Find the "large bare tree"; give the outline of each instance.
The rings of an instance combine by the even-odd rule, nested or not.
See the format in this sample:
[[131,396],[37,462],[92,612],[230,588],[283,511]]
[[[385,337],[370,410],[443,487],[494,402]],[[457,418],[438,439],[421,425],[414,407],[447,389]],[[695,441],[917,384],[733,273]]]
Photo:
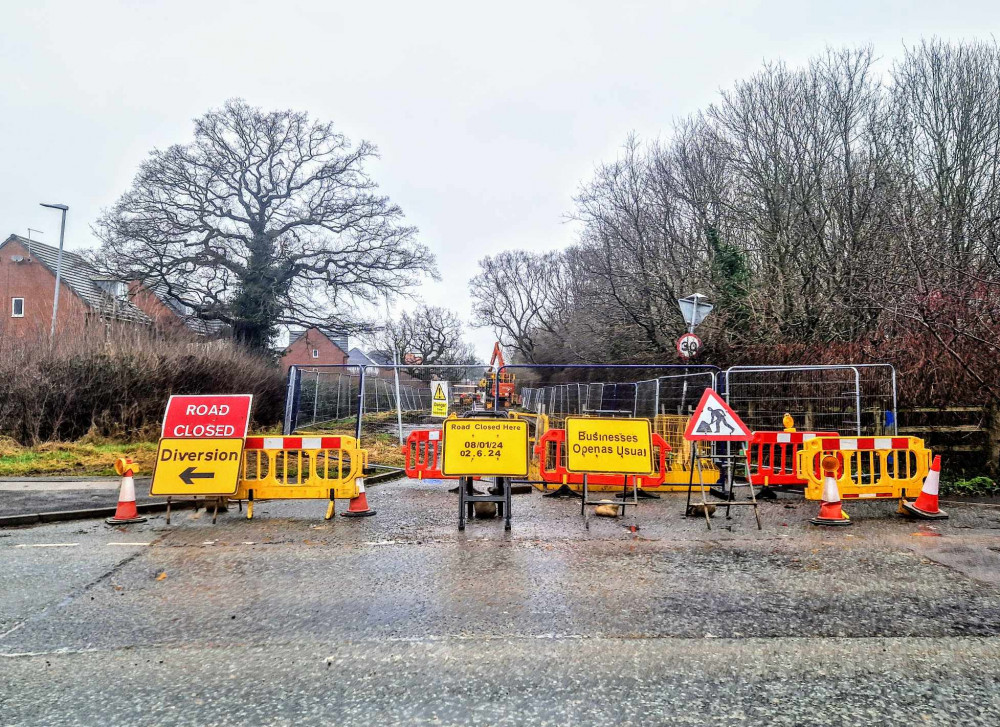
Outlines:
[[110,274],[124,279],[141,281],[197,317],[230,325],[236,339],[252,349],[267,349],[279,325],[320,326],[346,331],[370,330],[374,325],[366,313],[378,302],[409,290],[423,274],[433,273],[433,256],[416,239],[416,229],[404,223],[401,209],[380,193],[365,166],[377,153],[370,142],[352,143],[330,123],[311,120],[305,112],[265,111],[236,99],[196,120],[193,142],[154,150],[140,168],[132,186],[99,220],[94,229],[103,243],[95,261]]
[[[454,312],[442,307],[421,305],[412,311],[403,312],[396,318],[391,320],[377,333],[372,337],[375,349],[402,364],[412,363],[427,366],[437,366],[472,365],[478,362],[472,346],[463,339],[465,325]],[[465,377],[465,370],[452,368],[419,369],[413,368],[405,371],[416,378],[442,378],[450,380],[458,380]]]
[[540,363],[536,355],[540,340],[546,336],[558,336],[561,330],[561,314],[566,308],[565,268],[562,255],[556,252],[542,253],[515,250],[488,256],[479,261],[479,272],[470,280],[469,288],[473,301],[474,322],[480,327],[490,327],[503,345],[515,348],[521,360],[531,363]]

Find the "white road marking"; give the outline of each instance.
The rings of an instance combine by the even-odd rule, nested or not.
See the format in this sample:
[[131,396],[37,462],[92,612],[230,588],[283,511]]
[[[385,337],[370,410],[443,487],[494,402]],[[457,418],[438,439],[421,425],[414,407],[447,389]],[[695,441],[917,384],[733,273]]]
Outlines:
[[43,543],[41,544],[19,544],[13,547],[20,548],[26,548],[35,547],[39,548],[50,547],[75,547],[79,545],[78,543]]

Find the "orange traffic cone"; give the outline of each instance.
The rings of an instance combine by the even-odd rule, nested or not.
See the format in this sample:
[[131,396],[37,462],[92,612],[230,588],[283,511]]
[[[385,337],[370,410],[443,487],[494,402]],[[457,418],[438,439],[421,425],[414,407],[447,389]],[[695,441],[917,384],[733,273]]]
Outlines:
[[939,508],[938,500],[940,473],[940,462],[941,458],[939,455],[934,457],[930,470],[925,480],[920,494],[914,502],[901,501],[900,505],[902,514],[921,519],[948,519],[948,514]]
[[368,506],[363,478],[358,477],[357,480],[359,491],[358,495],[350,500],[348,511],[340,514],[344,517],[361,517],[374,516],[377,512]]
[[810,520],[811,524],[833,526],[847,526],[853,524],[842,508],[840,495],[835,476],[837,461],[835,457],[829,456],[824,458],[822,465],[824,472],[824,485],[820,511],[817,517]]
[[133,476],[137,467],[131,459],[119,458],[115,463],[115,470],[122,478],[119,497],[115,515],[105,521],[109,524],[123,524],[145,522],[146,518],[138,515],[136,504],[134,480]]

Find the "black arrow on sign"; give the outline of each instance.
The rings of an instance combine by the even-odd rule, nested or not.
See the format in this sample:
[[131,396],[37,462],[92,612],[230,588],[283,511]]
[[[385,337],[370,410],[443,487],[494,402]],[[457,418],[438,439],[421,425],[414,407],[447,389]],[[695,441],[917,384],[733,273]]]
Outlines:
[[187,485],[194,485],[193,479],[214,479],[214,472],[196,472],[195,467],[191,466],[182,471],[179,478]]

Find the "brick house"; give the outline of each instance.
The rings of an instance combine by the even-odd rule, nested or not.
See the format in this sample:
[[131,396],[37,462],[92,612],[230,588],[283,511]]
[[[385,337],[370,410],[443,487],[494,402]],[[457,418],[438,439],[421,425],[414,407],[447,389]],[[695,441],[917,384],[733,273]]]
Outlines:
[[286,373],[291,365],[304,366],[330,364],[347,364],[349,359],[347,336],[336,332],[323,330],[317,327],[306,329],[291,333],[289,344],[282,352],[281,361],[282,366]]
[[[56,324],[57,333],[77,332],[97,324],[103,326],[114,321],[154,328],[165,333],[175,332],[184,335],[212,335],[221,331],[222,326],[185,315],[177,306],[162,299],[153,291],[131,283],[106,279],[76,252],[63,250],[59,303]],[[51,324],[58,248],[11,234],[0,246],[0,328],[3,334],[25,339],[42,339],[48,337]]]

